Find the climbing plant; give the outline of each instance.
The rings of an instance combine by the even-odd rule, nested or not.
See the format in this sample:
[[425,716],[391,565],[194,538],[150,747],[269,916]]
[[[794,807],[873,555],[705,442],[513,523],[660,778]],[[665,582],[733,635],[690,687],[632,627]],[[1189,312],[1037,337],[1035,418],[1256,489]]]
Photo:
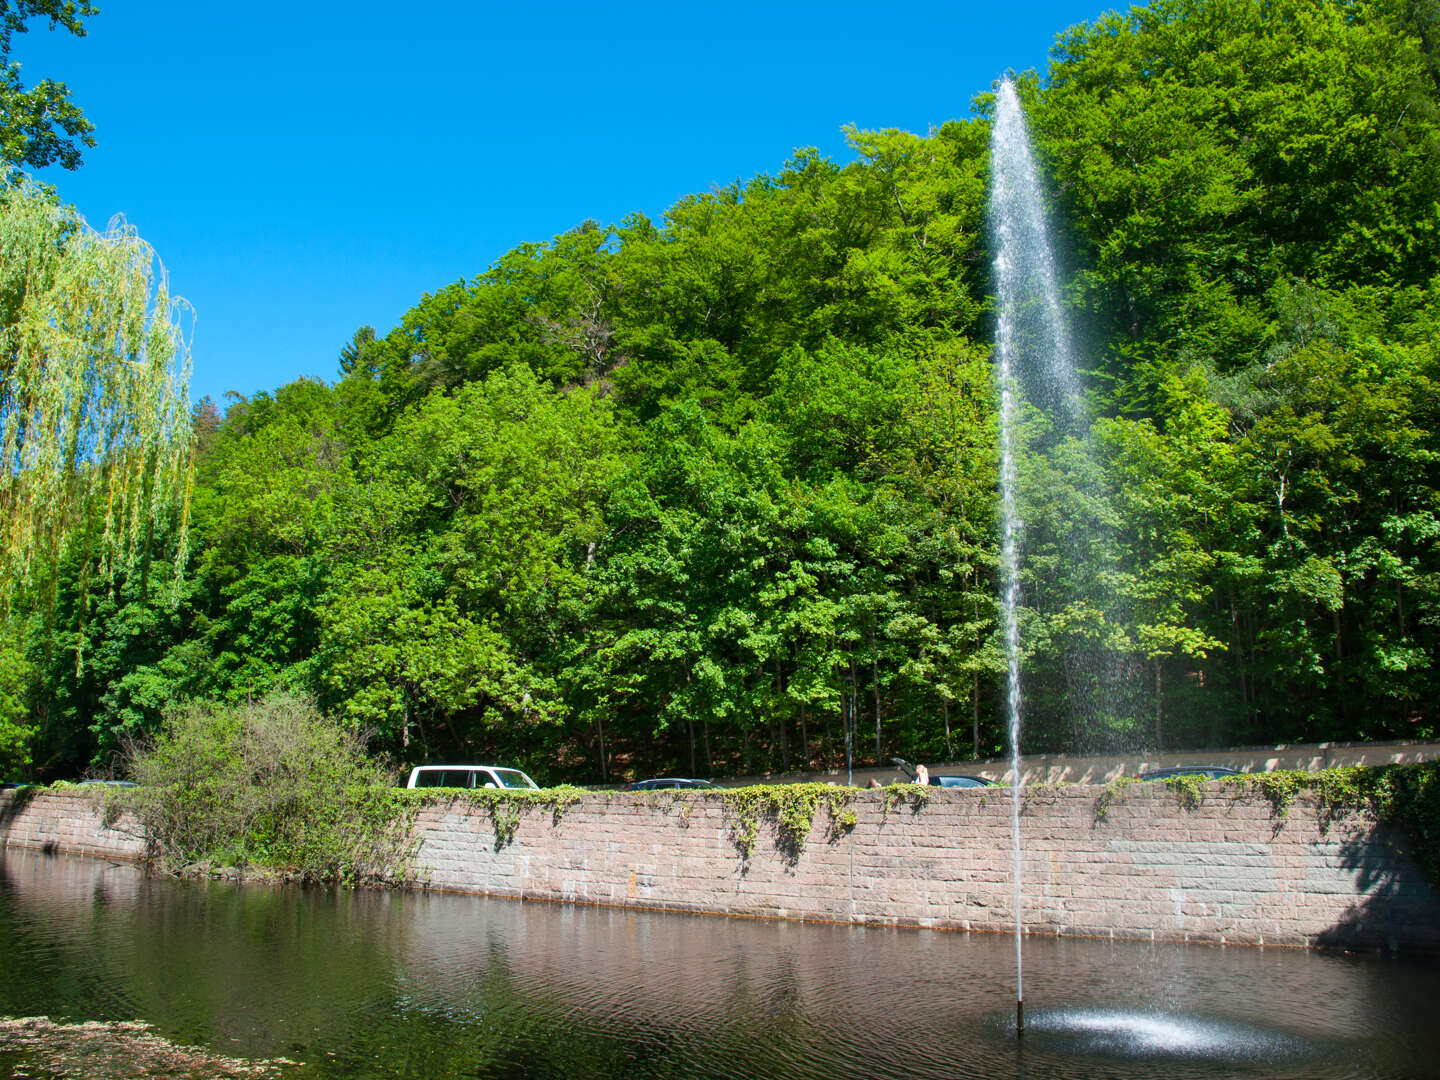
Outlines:
[[[1430,761],[1405,765],[1374,767],[1361,766],[1341,767],[1317,771],[1283,770],[1239,775],[1210,780],[1194,774],[1167,778],[1163,783],[1185,809],[1197,809],[1204,801],[1207,789],[1256,790],[1271,802],[1279,828],[1287,818],[1300,792],[1311,792],[1323,819],[1361,809],[1379,823],[1401,829],[1408,836],[1408,849],[1430,883],[1440,888],[1440,762]],[[1111,807],[1147,786],[1132,778],[1120,776],[1104,786],[1094,804],[1095,821],[1105,820]]]
[[832,823],[831,835],[839,836],[854,828],[857,819],[849,807],[857,789],[817,783],[757,785],[723,790],[721,796],[728,811],[734,815],[735,844],[744,858],[749,859],[753,853],[762,816],[774,820],[777,830],[777,840],[783,851],[793,860],[803,851],[817,811],[824,802]]
[[559,824],[568,808],[580,800],[584,789],[569,784],[536,790],[509,788],[479,788],[475,789],[441,788],[401,789],[400,795],[404,805],[416,806],[448,800],[466,803],[481,808],[488,814],[495,832],[495,850],[500,850],[514,841],[524,812],[531,809],[549,809],[552,824]]

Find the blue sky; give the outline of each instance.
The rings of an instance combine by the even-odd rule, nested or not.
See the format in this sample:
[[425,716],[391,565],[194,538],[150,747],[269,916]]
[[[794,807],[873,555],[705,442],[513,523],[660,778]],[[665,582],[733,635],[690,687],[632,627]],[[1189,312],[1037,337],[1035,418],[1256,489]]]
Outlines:
[[814,146],[840,162],[851,159],[841,128],[925,130],[970,113],[970,100],[1007,69],[1041,71],[1057,33],[1108,10],[1103,3],[1063,0],[977,5],[900,0],[889,3],[576,4],[383,4],[360,0],[342,6],[101,0],[82,40],[39,23],[12,43],[27,86],[46,76],[62,80],[98,130],[79,172],[50,168],[39,174],[98,228],[120,213],[158,250],[174,291],[194,306],[192,398],[269,390],[306,375],[334,380],[339,350],[361,324],[386,332],[424,293],[482,273],[503,253],[523,242],[544,241],[589,218],[608,224],[639,210],[657,219],[681,196],[779,169],[797,147]]

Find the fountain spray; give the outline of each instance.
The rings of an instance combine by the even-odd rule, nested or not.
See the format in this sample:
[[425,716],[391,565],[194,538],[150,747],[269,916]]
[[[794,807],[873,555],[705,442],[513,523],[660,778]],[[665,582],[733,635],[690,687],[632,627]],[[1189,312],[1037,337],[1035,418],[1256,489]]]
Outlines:
[[994,266],[998,313],[995,346],[1000,397],[1001,560],[1011,766],[1014,930],[1016,958],[1017,1037],[1024,1032],[1022,939],[1024,934],[1020,819],[1022,778],[1020,751],[1022,707],[1019,617],[1021,599],[1020,552],[1024,524],[1017,503],[1017,444],[1022,386],[1026,400],[1076,423],[1080,406],[1079,384],[1061,308],[1059,289],[1040,196],[1040,188],[1021,105],[1013,83],[1006,79],[998,87],[991,143],[992,180],[990,223],[996,253]]

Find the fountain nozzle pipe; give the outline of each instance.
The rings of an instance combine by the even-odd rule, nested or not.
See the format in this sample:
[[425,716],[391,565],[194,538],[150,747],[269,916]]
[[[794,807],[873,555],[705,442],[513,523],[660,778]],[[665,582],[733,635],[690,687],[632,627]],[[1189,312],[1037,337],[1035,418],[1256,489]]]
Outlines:
[[1017,1038],[1023,1036],[1025,1028],[1023,1005],[1023,999],[1017,999],[1016,1011],[1017,1023],[1016,1030]]

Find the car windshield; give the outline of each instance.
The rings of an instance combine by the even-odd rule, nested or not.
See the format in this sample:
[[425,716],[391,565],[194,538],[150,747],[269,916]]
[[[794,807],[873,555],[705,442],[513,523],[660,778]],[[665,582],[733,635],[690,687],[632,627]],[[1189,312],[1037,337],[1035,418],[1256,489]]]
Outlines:
[[526,774],[518,770],[501,768],[497,768],[492,770],[501,786],[507,788],[521,788],[528,789],[537,787]]

